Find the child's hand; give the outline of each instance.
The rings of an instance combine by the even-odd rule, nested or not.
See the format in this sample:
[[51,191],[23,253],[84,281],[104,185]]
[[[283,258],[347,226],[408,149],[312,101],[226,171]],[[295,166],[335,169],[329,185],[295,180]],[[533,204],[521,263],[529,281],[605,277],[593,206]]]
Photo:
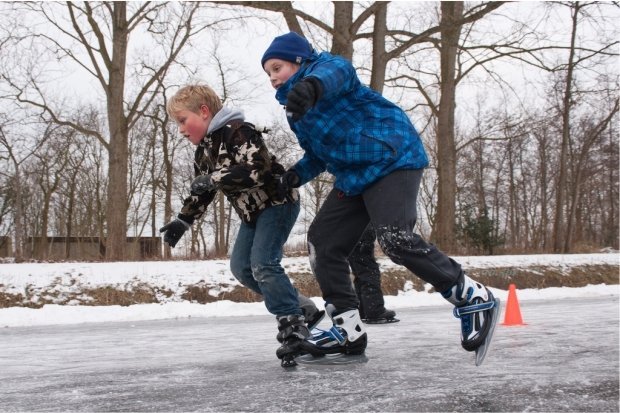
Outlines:
[[197,177],[192,181],[190,189],[192,194],[197,195],[201,195],[205,193],[205,192],[209,192],[215,189],[215,185],[212,179],[210,174],[208,175],[202,175]]
[[278,198],[283,199],[289,197],[291,189],[299,187],[300,178],[298,174],[292,168],[280,176],[277,182],[277,187],[276,189]]
[[165,231],[164,238],[164,242],[168,243],[170,247],[174,248],[184,233],[186,231],[190,228],[190,224],[181,219],[177,218],[176,219],[167,224],[159,229],[160,233]]
[[287,115],[291,117],[293,121],[296,121],[303,117],[307,111],[311,109],[321,97],[323,90],[321,83],[317,78],[309,77],[296,84],[288,94],[286,107]]

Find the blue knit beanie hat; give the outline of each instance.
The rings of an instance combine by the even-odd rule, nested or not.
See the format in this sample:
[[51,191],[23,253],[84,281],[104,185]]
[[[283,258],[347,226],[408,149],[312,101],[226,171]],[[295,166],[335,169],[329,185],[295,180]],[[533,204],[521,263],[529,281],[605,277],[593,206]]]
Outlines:
[[276,37],[265,52],[261,60],[261,66],[264,67],[265,62],[270,59],[275,58],[295,63],[300,63],[305,59],[312,55],[313,49],[309,42],[305,38],[294,32],[289,32],[289,33]]

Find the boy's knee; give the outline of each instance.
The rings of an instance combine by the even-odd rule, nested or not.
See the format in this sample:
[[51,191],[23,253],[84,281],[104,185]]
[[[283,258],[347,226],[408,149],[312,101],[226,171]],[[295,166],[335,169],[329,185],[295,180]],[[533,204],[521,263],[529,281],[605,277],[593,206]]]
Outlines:
[[233,272],[234,277],[243,285],[249,288],[252,286],[255,281],[251,275],[246,272],[242,272],[236,273]]
[[424,253],[427,248],[428,250],[428,244],[417,234],[413,232],[401,229],[397,229],[390,227],[384,227],[382,228],[377,228],[377,239],[384,253],[392,259],[397,259],[400,257],[400,253],[405,250],[414,253]]
[[243,272],[243,266],[240,265],[235,263],[236,262],[232,261],[230,263],[230,268],[231,272],[235,278],[239,278],[239,277]]
[[332,245],[336,245],[336,241],[341,238],[333,236],[336,229],[332,228],[328,228],[324,225],[317,225],[314,223],[309,226],[307,237],[307,241],[312,244],[316,247],[320,247],[323,249],[330,249]]
[[267,282],[275,277],[282,276],[286,275],[283,268],[279,265],[267,263],[261,262],[263,263],[256,263],[252,264],[252,271],[253,277],[258,283],[262,283]]

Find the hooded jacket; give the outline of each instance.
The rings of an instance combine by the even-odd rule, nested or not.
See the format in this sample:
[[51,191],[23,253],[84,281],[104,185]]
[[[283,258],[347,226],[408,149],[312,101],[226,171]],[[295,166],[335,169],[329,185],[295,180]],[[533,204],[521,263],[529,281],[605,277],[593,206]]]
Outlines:
[[185,199],[179,217],[190,224],[203,215],[207,207],[213,200],[218,189],[223,192],[243,221],[250,224],[255,222],[261,211],[270,206],[299,200],[298,190],[292,190],[289,197],[282,199],[277,198],[276,179],[284,172],[284,168],[268,150],[259,131],[251,124],[244,121],[243,112],[223,107],[213,118],[206,135],[196,149],[194,156],[194,168],[195,176],[210,174],[216,189],[200,195],[192,194]]
[[313,53],[311,57],[303,61],[298,72],[277,90],[276,97],[280,104],[286,105],[286,98],[291,89],[304,78],[313,77],[319,80],[323,88],[321,97],[309,111],[297,121],[288,118],[289,124],[305,153],[294,167],[303,185],[325,170],[336,176],[334,186],[349,196],[361,194],[364,190],[378,180],[394,171],[404,169],[420,169],[428,166],[428,159],[419,135],[404,111],[375,91],[361,83],[351,63],[342,57],[324,53]]

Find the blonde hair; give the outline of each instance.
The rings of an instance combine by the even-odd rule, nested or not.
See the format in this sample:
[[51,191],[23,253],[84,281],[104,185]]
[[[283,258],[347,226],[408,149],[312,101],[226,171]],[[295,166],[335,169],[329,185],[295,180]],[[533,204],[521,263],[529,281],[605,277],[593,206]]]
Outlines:
[[213,89],[205,85],[189,85],[181,88],[173,95],[167,103],[166,108],[168,115],[174,117],[174,113],[183,110],[188,110],[195,113],[199,113],[201,105],[206,105],[214,116],[222,107],[222,103],[220,98]]

